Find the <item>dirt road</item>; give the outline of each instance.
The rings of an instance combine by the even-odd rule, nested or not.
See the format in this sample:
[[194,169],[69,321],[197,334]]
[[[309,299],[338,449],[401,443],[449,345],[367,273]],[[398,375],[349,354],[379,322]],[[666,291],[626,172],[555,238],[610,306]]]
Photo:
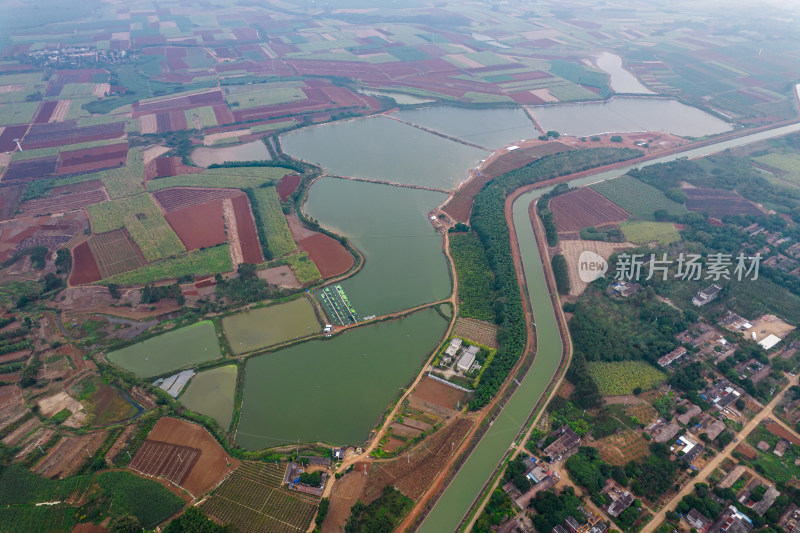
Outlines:
[[[709,476],[731,453],[739,442],[731,442],[725,449],[710,460],[689,483],[657,512],[652,520],[642,528],[641,533],[652,533],[665,519],[666,512],[674,508],[681,499],[692,492],[696,483],[706,482]],[[736,435],[736,440],[744,440],[765,418],[774,418],[772,411],[791,386],[798,384],[799,376],[791,377],[789,384],[777,395],[751,420]]]

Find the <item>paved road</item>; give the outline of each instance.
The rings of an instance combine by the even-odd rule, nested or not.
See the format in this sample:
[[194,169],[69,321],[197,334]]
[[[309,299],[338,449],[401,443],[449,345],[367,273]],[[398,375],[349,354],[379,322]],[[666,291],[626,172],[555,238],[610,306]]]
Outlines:
[[[731,442],[725,449],[710,460],[699,472],[697,476],[693,478],[668,502],[662,508],[644,528],[642,528],[641,533],[652,533],[665,519],[666,512],[673,509],[683,497],[693,492],[695,484],[705,482],[711,473],[727,458],[738,444]],[[799,376],[795,376],[790,379],[789,384],[778,394],[751,420],[735,435],[738,440],[743,440],[766,418],[776,418],[772,414],[773,409],[791,386],[798,384]]]

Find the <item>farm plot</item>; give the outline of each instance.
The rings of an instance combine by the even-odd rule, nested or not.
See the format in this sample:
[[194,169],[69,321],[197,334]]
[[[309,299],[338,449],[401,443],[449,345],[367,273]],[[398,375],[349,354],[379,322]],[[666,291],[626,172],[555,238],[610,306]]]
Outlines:
[[591,226],[602,226],[608,224],[617,224],[625,220],[630,216],[628,212],[613,203],[590,187],[583,187],[577,190],[558,196],[550,201],[549,207],[555,217],[556,227],[559,232],[573,232]]
[[281,179],[276,188],[278,194],[281,202],[286,202],[294,192],[296,190],[302,179],[298,174],[287,174]]
[[141,285],[161,280],[174,279],[189,274],[199,276],[213,275],[217,273],[231,272],[233,268],[228,243],[203,250],[194,250],[178,256],[149,264],[139,269],[114,276],[105,280],[106,283],[114,283],[122,285]]
[[10,533],[66,533],[73,530],[76,524],[77,509],[71,505],[62,504],[44,506],[24,505],[5,507],[0,508],[0,521],[3,525],[3,531]]
[[274,259],[295,251],[296,246],[281,207],[279,198],[275,187],[263,187],[252,190],[253,210],[259,227],[263,234],[267,254]]
[[310,236],[298,241],[298,246],[301,251],[306,252],[311,260],[317,267],[322,278],[329,278],[338,276],[344,274],[353,266],[355,259],[345,247],[337,240],[325,234],[315,232]]
[[87,462],[88,456],[95,453],[103,443],[106,437],[106,431],[96,431],[86,435],[73,437],[68,436],[60,440],[34,468],[34,472],[49,478],[66,478],[79,467]]
[[667,379],[665,374],[647,363],[639,361],[628,361],[624,362],[589,362],[589,373],[597,385],[602,395],[608,396],[632,394],[637,387],[646,390],[650,389]]
[[450,410],[454,413],[463,405],[467,397],[467,393],[426,377],[417,386],[414,390],[412,396],[412,400],[418,400],[427,403],[431,403],[445,409]]
[[462,317],[472,318],[480,320],[494,320],[494,309],[492,304],[494,297],[494,279],[484,248],[476,234],[471,233],[465,234],[453,234],[449,236],[449,248],[454,264],[458,280],[458,292],[459,314]]
[[59,169],[59,174],[70,174],[94,171],[111,168],[116,168],[124,165],[127,157],[129,146],[127,142],[122,143],[70,151],[61,152],[60,157],[61,163]]
[[146,264],[143,255],[125,228],[104,233],[93,235],[86,243],[99,270],[102,279],[140,268]]
[[194,364],[215,359],[221,355],[213,323],[209,321],[203,321],[178,329],[151,338],[139,343],[109,353],[106,358],[111,362],[142,377],[157,376]]
[[154,193],[154,197],[167,213],[188,207],[204,204],[217,200],[221,200],[227,198],[234,198],[245,194],[237,189],[206,189],[176,188],[174,189],[164,189]]
[[177,512],[185,505],[185,501],[158,482],[141,478],[125,471],[111,471],[99,475],[97,479],[99,486],[110,495],[114,503],[112,510],[112,515],[130,514],[138,518],[143,528],[151,529]]
[[212,247],[227,241],[223,216],[222,199],[202,204],[187,207],[165,213],[165,218],[171,227],[176,233],[187,250],[194,250],[203,247]]
[[129,465],[130,469],[150,477],[163,477],[178,486],[182,486],[201,454],[201,450],[194,448],[150,440],[145,440]]
[[69,277],[69,284],[74,286],[99,281],[102,277],[93,254],[87,242],[83,242],[72,249],[73,263],[73,267]]
[[646,457],[649,453],[648,441],[645,441],[641,434],[629,428],[625,428],[619,433],[598,440],[596,444],[600,451],[600,457],[610,464],[615,465],[622,466],[626,464],[630,461],[637,461]]
[[124,198],[100,204],[93,205],[88,208],[94,232],[100,233],[123,228],[127,229],[134,241],[138,245],[147,261],[153,261],[184,252],[185,248],[156,205],[148,193]]
[[[203,427],[186,421],[168,417],[164,417],[159,419],[148,435],[144,443],[155,442],[185,448],[199,450],[200,454],[188,474],[181,483],[182,487],[194,496],[198,497],[215,487],[229,474],[239,467],[240,462],[228,455],[210,433]],[[181,453],[181,460],[172,455],[174,461],[180,465],[185,456]]]
[[692,211],[708,212],[710,216],[717,218],[721,218],[726,215],[741,215],[745,216],[749,215],[758,216],[764,214],[756,205],[740,196],[737,192],[719,189],[701,188],[692,188],[682,190],[687,194],[686,208]]
[[24,180],[28,181],[40,179],[45,179],[54,175],[58,167],[59,160],[58,156],[47,157],[17,161],[12,161],[9,165],[3,177],[3,182],[20,181]]
[[280,344],[290,340],[304,337],[317,333],[321,330],[321,326],[310,301],[305,298],[299,298],[289,302],[246,311],[224,318],[222,322],[223,329],[234,353],[239,354],[244,353],[272,345]]
[[319,498],[311,495],[290,490],[281,486],[286,465],[267,463],[246,462],[226,479],[202,506],[205,512],[223,523],[232,524],[242,533],[269,531],[279,533],[303,532],[307,530],[319,504]]
[[667,198],[661,191],[630,176],[626,175],[621,177],[612,179],[591,185],[591,188],[636,217],[652,221],[655,210],[665,210],[672,215],[679,215],[687,213],[685,207]]
[[60,123],[36,124],[32,125],[25,137],[25,149],[33,149],[55,147],[72,144],[119,138],[125,136],[125,122],[119,122],[81,127],[77,127],[77,120],[68,120]]
[[200,174],[190,174],[152,180],[147,183],[148,190],[154,192],[162,189],[180,187],[223,188],[231,188],[242,189],[259,187],[268,182],[280,180],[286,174],[286,169],[269,167],[253,167],[249,168],[229,168],[209,169]]
[[[245,196],[237,196],[229,200],[225,200],[222,202],[230,202],[236,227],[235,238],[241,250],[243,261],[248,263],[257,264],[263,262],[262,248],[259,239],[253,212],[250,205],[249,199]],[[234,240],[233,236],[229,235],[232,245]],[[228,223],[229,231],[233,224]]]
[[74,392],[90,414],[89,423],[95,427],[104,427],[133,417],[139,412],[139,408],[130,400],[125,397],[118,389],[105,383],[97,375],[91,375],[72,387]]
[[230,425],[233,409],[237,375],[237,365],[227,365],[198,373],[192,380],[186,390],[180,397],[180,402],[190,409],[202,414],[210,416],[216,420],[220,427],[226,428]]
[[681,237],[673,223],[666,222],[633,221],[635,222],[624,222],[619,226],[626,240],[635,244],[644,244],[656,242],[664,246],[680,241]]
[[419,446],[409,452],[407,457],[401,457],[391,461],[381,462],[373,462],[370,469],[363,495],[363,501],[368,504],[380,496],[385,486],[392,485],[405,495],[416,501],[424,492],[452,455],[453,441],[457,445],[462,441],[471,428],[474,422],[468,419],[458,417],[451,424],[441,429],[428,438]]
[[105,190],[100,182],[96,182],[99,187],[89,190],[53,196],[51,191],[51,197],[30,200],[25,202],[20,205],[18,209],[25,215],[40,215],[52,213],[61,213],[78,209],[86,206],[104,202],[109,200]]
[[608,260],[613,253],[632,248],[630,243],[611,243],[600,241],[568,240],[563,239],[559,243],[559,249],[566,259],[567,263],[570,282],[570,295],[580,295],[587,287],[588,283],[582,280],[579,275],[578,268],[580,255],[585,251],[590,251],[595,253]]
[[308,252],[302,252],[288,256],[283,260],[292,270],[299,282],[303,285],[311,283],[320,279],[321,278],[321,274],[314,262],[310,258]]
[[494,349],[500,348],[497,342],[497,326],[489,322],[469,318],[459,317],[456,321],[453,333],[454,336],[461,337]]

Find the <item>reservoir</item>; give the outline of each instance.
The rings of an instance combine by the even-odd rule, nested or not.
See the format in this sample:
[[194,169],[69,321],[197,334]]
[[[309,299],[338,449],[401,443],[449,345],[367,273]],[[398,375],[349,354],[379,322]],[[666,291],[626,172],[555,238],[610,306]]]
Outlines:
[[340,283],[360,316],[381,315],[399,311],[446,298],[450,295],[451,285],[446,258],[442,249],[444,239],[433,228],[426,215],[447,198],[443,193],[328,177],[323,177],[312,185],[304,208],[307,214],[318,220],[321,225],[348,238],[365,257],[364,266],[358,273]]
[[324,167],[327,174],[349,177],[354,177],[448,190],[453,188],[466,178],[468,171],[490,154],[486,151],[461,144],[383,116],[327,124],[299,130],[281,136],[282,149],[286,154]]
[[681,103],[673,99],[638,97],[615,97],[608,101],[533,107],[533,113],[542,128],[580,137],[612,132],[617,133],[648,131],[658,131],[684,137],[702,137],[732,130],[732,125],[699,109]]
[[370,429],[403,387],[410,383],[444,335],[448,322],[431,308],[404,318],[354,329],[329,339],[311,341],[247,360],[242,411],[236,440],[245,449],[254,450],[299,441],[359,445],[367,439]]
[[610,85],[613,91],[617,93],[640,94],[653,94],[653,91],[650,90],[639,81],[637,77],[623,67],[622,58],[618,55],[607,52],[601,52],[595,59],[596,66],[610,75]]

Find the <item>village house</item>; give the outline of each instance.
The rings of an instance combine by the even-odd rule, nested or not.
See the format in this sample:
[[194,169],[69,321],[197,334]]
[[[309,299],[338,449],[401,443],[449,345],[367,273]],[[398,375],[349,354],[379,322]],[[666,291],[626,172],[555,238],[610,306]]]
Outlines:
[[700,533],[705,533],[711,525],[713,521],[706,517],[695,508],[692,508],[684,517],[688,523]]
[[678,347],[665,355],[658,359],[658,364],[662,367],[667,367],[675,361],[681,358],[687,354],[687,350],[682,347]]
[[683,435],[677,439],[677,445],[683,447],[679,451],[683,452],[680,458],[690,464],[701,454],[705,447],[687,435]]
[[453,338],[445,352],[446,355],[452,358],[455,357],[462,344],[462,339],[458,338]]
[[662,443],[669,441],[675,437],[680,432],[681,428],[680,426],[674,423],[669,423],[660,417],[656,421],[646,428],[647,433],[657,442]]
[[706,304],[715,299],[718,295],[722,288],[721,286],[716,284],[712,284],[711,286],[705,288],[700,291],[693,297],[692,301],[693,305],[698,306],[702,306]]
[[763,516],[772,505],[773,505],[780,493],[774,486],[768,487],[761,500],[755,503],[752,508],[759,516]]
[[[633,504],[635,497],[628,491],[626,491],[621,494],[616,495],[616,499],[607,507],[608,514],[613,517],[617,517],[622,512]],[[614,496],[610,492],[609,494],[613,498]]]
[[735,313],[728,311],[728,314],[724,318],[720,320],[719,324],[726,329],[730,331],[737,331],[742,328],[749,329],[753,326],[751,325],[748,320]]
[[557,440],[552,443],[543,450],[545,454],[550,457],[551,463],[561,459],[563,455],[578,445],[581,439],[569,426],[565,426],[560,430],[561,434]]
[[613,293],[621,296],[626,298],[631,295],[637,292],[641,289],[641,285],[636,283],[632,283],[627,281],[622,280],[615,283],[612,286]]
[[473,345],[469,347],[462,351],[462,354],[456,364],[457,369],[462,372],[468,372],[473,364],[477,355],[479,348]]
[[688,425],[692,418],[698,416],[702,412],[701,408],[689,402],[687,410],[684,414],[677,416],[676,418],[681,424]]
[[779,519],[778,524],[788,533],[800,533],[800,508],[796,503],[791,503]]
[[712,533],[749,533],[754,527],[751,519],[741,512],[735,507],[731,505],[724,511],[720,517],[712,526],[709,531]]

